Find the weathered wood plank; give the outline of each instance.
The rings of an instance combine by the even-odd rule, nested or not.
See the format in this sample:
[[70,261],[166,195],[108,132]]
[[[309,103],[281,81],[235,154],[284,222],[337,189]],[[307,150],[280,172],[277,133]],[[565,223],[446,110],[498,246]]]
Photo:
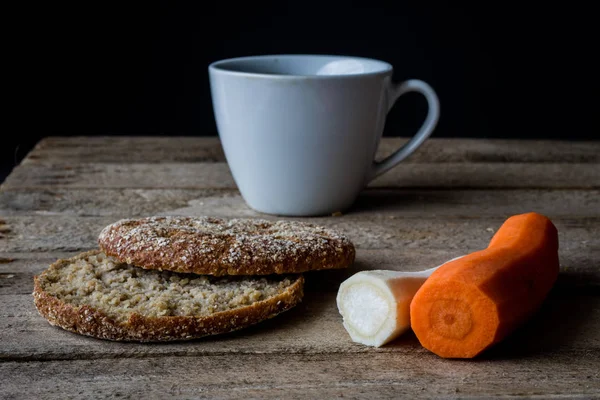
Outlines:
[[[600,141],[578,141],[527,140],[485,139],[439,138],[434,137],[429,139],[412,155],[404,162],[411,163],[600,163]],[[392,153],[402,145],[407,142],[407,138],[386,138],[382,139],[377,155],[378,160]]]
[[587,189],[600,188],[600,168],[595,164],[557,164],[489,163],[455,164],[415,164],[405,168],[401,165],[375,179],[369,186],[373,187],[408,188],[412,187],[453,189],[462,188],[514,188],[518,189],[533,188],[574,189],[586,188]]
[[523,360],[492,360],[477,362],[456,362],[423,355],[372,354],[282,355],[262,354],[253,356],[223,355],[204,357],[168,357],[139,359],[58,361],[39,363],[29,362],[0,364],[0,372],[5,379],[0,393],[7,398],[20,397],[53,399],[58,398],[165,398],[225,398],[229,399],[270,398],[300,399],[311,398],[476,398],[506,397],[549,398],[589,398],[597,395],[600,390],[599,354],[577,357],[573,355],[549,356]]
[[[316,223],[336,229],[348,235],[358,249],[397,249],[409,252],[415,249],[437,249],[449,251],[457,250],[463,252],[479,250],[486,247],[495,230],[504,222],[504,218],[465,219],[461,218],[395,218],[370,216],[361,220],[347,218],[343,217],[290,219]],[[117,216],[108,217],[46,216],[14,216],[4,218],[3,239],[0,243],[0,252],[78,251],[97,247],[97,235],[107,225],[117,220]],[[600,238],[597,234],[600,224],[597,218],[577,219],[559,218],[553,220],[559,231],[562,254],[573,254],[579,252],[591,255],[600,249]]]
[[244,209],[245,204],[238,191],[229,189],[222,190],[212,189],[70,189],[66,188],[54,189],[50,188],[42,190],[17,189],[13,190],[9,189],[0,191],[0,215],[63,215],[102,216],[119,215],[142,216],[188,207],[192,204],[196,205],[204,204],[208,207],[214,206],[216,212],[212,215],[222,215],[230,210],[232,215],[243,215],[254,212],[248,208]]
[[213,189],[236,188],[228,167],[225,163],[209,164],[198,163],[182,164],[55,164],[51,165],[29,164],[25,163],[17,166],[2,184],[2,188],[151,188],[184,188]]
[[[379,348],[373,348],[352,342],[342,324],[342,319],[337,309],[334,292],[307,291],[303,300],[298,306],[274,318],[237,332],[194,340],[160,344],[149,344],[114,342],[77,335],[52,326],[37,313],[31,295],[1,295],[0,316],[0,360],[44,360],[94,358],[114,358],[160,356],[200,356],[214,354],[248,354],[277,353],[284,354],[361,353],[428,354],[412,333],[406,333],[393,342]],[[596,294],[580,295],[571,291],[556,289],[549,295],[541,309],[528,322],[496,348],[490,350],[484,357],[490,359],[533,357],[552,353],[564,355],[571,352],[600,353],[600,337],[596,334],[600,329],[600,297]]]
[[[100,164],[38,164],[26,163],[17,166],[1,186],[3,189],[16,188],[90,188],[201,189],[233,189],[237,187],[226,163]],[[374,180],[368,187],[454,189],[494,189],[499,188],[542,189],[546,188],[559,189],[600,189],[600,169],[597,164],[485,163],[453,163],[443,164],[423,163],[397,167]]]
[[[121,136],[103,137],[49,137],[42,140],[30,154],[24,162],[42,162],[55,161],[89,163],[131,163],[214,162],[223,162],[225,158],[218,137],[176,137],[166,136],[134,137]],[[410,157],[404,162],[413,163],[509,162],[522,163],[600,163],[600,141],[577,142],[542,140],[463,139],[457,138],[448,139],[435,137],[430,139]],[[388,155],[407,141],[407,138],[387,137],[382,139],[377,155],[378,160]]]
[[47,137],[41,140],[28,155],[23,162],[28,163],[36,163],[53,162],[57,160],[76,163],[96,162],[101,163],[119,163],[123,164],[145,162],[151,163],[174,162],[224,162],[225,158],[219,139],[215,137],[179,137],[167,135],[169,136],[144,137],[140,136],[104,136]]
[[[60,215],[105,216],[118,215],[143,216],[162,213],[169,214],[257,217],[264,216],[251,209],[244,201],[237,190],[191,189],[70,189],[63,188],[40,190],[0,190],[0,215]],[[366,215],[384,215],[402,217],[490,217],[505,216],[534,210],[553,217],[600,217],[600,190],[405,190],[369,189],[362,192],[353,207],[344,214],[349,218]]]

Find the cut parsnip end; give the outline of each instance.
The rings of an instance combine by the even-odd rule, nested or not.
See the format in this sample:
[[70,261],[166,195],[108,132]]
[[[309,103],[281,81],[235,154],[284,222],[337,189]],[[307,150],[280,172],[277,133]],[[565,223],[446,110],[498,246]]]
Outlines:
[[437,268],[417,272],[403,272],[383,270],[363,271],[356,273],[341,284],[336,298],[338,309],[343,318],[343,325],[353,341],[359,343],[370,346],[379,347],[395,339],[410,328],[410,303],[415,294],[425,281]]
[[361,336],[371,337],[377,333],[382,327],[386,320],[390,311],[393,306],[390,302],[389,295],[385,296],[381,290],[372,284],[367,283],[350,285],[342,294],[343,298],[341,303],[344,308],[343,312],[347,317],[350,326]]

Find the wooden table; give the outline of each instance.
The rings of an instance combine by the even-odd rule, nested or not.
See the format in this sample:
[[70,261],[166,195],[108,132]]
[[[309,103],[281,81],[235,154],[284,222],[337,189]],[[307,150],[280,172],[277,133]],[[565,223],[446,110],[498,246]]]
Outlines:
[[[374,181],[349,212],[341,216],[306,219],[343,230],[357,246],[357,261],[349,270],[309,273],[302,305],[272,320],[236,333],[189,342],[156,345],[109,342],[80,336],[52,327],[37,313],[32,301],[32,277],[56,259],[94,248],[100,228],[120,218],[164,214],[264,217],[248,209],[237,191],[218,141],[213,138],[177,138],[78,137],[44,139],[12,173],[0,189],[0,398],[129,397],[285,398],[476,397],[600,397],[600,142],[574,142],[431,139],[404,164]],[[343,328],[334,300],[340,281],[362,269],[417,270],[432,267],[451,258],[486,247],[494,232],[509,215],[535,210],[551,217],[560,231],[561,277],[542,309],[527,325],[478,360],[443,360],[422,348],[411,332],[379,350],[353,343]],[[398,146],[403,139],[384,139],[380,156]]]

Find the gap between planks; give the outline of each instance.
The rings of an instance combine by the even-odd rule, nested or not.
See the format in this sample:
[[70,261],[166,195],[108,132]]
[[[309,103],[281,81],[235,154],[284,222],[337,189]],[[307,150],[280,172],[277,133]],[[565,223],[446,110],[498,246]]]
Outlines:
[[[506,216],[532,211],[541,213],[551,217],[589,218],[600,216],[600,190],[569,190],[565,191],[549,190],[439,190],[367,189],[360,193],[354,205],[339,217],[344,218],[361,218],[372,215],[383,215],[406,218],[457,217],[473,218]],[[161,214],[204,215],[223,217],[247,217],[262,218],[267,216],[251,209],[236,189],[75,189],[63,188],[40,190],[14,188],[0,191],[0,215],[69,215],[92,216],[126,215],[133,217]]]
[[[24,162],[41,163],[51,161],[127,163],[148,162],[154,163],[169,162],[225,162],[225,156],[218,137],[193,137],[159,136],[136,137],[118,136],[92,137],[76,136],[74,137],[50,137],[42,139],[29,154]],[[441,138],[432,137],[428,139],[419,149],[403,162],[408,164],[426,162],[442,163],[457,162],[476,162],[577,163],[600,163],[600,141],[576,141],[520,140]],[[393,137],[383,137],[380,142],[376,157],[379,160],[391,153],[409,140],[409,138]]]
[[[255,395],[259,398],[294,398],[321,397],[326,394],[336,397],[386,398],[423,396],[440,397],[559,395],[593,395],[599,391],[597,357],[582,359],[570,356],[559,359],[548,357],[523,363],[516,360],[469,362],[454,362],[421,355],[398,357],[386,354],[370,355],[255,355],[251,357],[240,357],[229,355],[209,357],[171,357],[141,360],[81,360],[65,362],[27,363],[0,363],[0,371],[7,379],[1,390],[8,396],[23,394],[47,398],[115,396],[157,397],[192,396],[244,399]],[[31,377],[35,377],[36,385],[31,385]]]
[[[408,331],[394,341],[380,348],[365,346],[352,342],[344,328],[335,301],[335,293],[307,292],[299,305],[275,317],[239,331],[194,340],[162,343],[115,342],[87,337],[69,332],[51,325],[37,313],[31,295],[15,295],[1,296],[6,309],[0,310],[0,336],[2,347],[0,361],[16,361],[106,358],[136,358],[178,356],[197,356],[231,354],[311,354],[362,353],[373,354],[390,353],[399,356],[428,354],[412,332]],[[560,358],[572,354],[600,354],[600,339],[597,335],[600,325],[600,297],[565,293],[554,289],[541,307],[528,321],[503,341],[487,351],[480,359],[498,360],[507,358],[516,359],[534,359],[553,355]]]
[[[463,252],[475,251],[486,247],[494,233],[504,223],[505,217],[473,218],[390,218],[386,216],[370,216],[359,220],[339,217],[290,219],[314,223],[335,229],[347,235],[358,249],[400,249],[408,252],[417,249],[428,250],[432,249]],[[0,252],[75,251],[97,247],[97,239],[101,229],[121,218],[117,216],[88,217],[68,215],[64,216],[4,216],[4,238],[0,242]],[[562,253],[574,254],[580,250],[583,254],[600,249],[600,238],[597,234],[600,218],[555,218],[553,221],[558,230]]]
[[[49,164],[45,165],[25,163],[16,167],[1,186],[3,190],[16,188],[43,189],[72,188],[131,188],[146,189],[150,188],[177,189],[238,189],[226,163],[174,163],[152,164],[147,163],[129,164],[91,164],[85,163]],[[413,164],[408,167],[400,165],[372,181],[367,187],[374,188],[453,189],[600,189],[600,168],[597,164],[541,163],[449,163],[443,164],[423,163]]]

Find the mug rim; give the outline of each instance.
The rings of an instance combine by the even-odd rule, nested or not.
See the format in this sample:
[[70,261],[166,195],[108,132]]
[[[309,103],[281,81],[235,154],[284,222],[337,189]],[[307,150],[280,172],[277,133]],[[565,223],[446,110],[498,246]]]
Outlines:
[[[211,62],[208,67],[209,72],[216,72],[229,75],[273,79],[352,79],[389,74],[393,72],[393,66],[389,63],[385,61],[373,58],[358,56],[334,54],[312,54],[304,53],[296,54],[291,53],[287,54],[271,54],[244,56],[227,58]],[[305,74],[282,74],[259,72],[241,71],[224,68],[227,65],[242,61],[272,59],[277,58],[297,58],[301,59],[312,58],[347,59],[360,60],[380,64],[381,69],[372,71],[348,74],[333,74],[327,75]]]

